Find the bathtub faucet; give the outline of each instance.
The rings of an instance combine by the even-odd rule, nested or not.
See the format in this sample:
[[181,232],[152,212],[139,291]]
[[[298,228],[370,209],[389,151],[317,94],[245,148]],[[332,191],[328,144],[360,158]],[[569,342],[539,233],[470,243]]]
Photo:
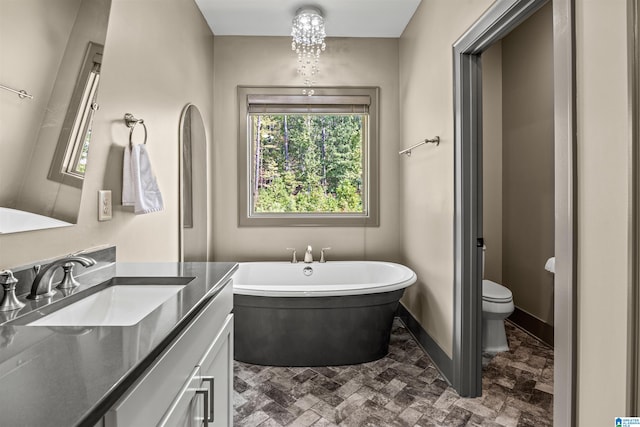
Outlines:
[[288,250],[292,251],[292,256],[291,263],[297,263],[298,261],[296,255],[296,249],[294,248],[285,248]]
[[332,247],[321,248],[321,257],[319,262],[321,263],[325,263],[326,262],[325,255],[325,251],[332,249],[330,248]]
[[312,247],[309,245],[308,244],[304,257],[304,262],[307,263],[311,263],[313,262]]

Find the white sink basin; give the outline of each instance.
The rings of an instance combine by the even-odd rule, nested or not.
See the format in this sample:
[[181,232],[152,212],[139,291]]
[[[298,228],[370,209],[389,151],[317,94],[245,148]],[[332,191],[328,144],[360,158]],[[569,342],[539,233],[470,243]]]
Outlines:
[[185,285],[114,285],[78,301],[28,324],[30,326],[126,326],[135,325],[150,313],[182,289]]

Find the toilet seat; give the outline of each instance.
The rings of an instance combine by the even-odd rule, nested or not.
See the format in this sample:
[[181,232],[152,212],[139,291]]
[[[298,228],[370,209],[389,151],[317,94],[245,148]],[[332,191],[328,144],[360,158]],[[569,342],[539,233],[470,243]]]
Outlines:
[[495,303],[509,303],[513,301],[512,292],[507,288],[501,285],[489,280],[483,280],[482,283],[483,287],[482,296],[483,301]]

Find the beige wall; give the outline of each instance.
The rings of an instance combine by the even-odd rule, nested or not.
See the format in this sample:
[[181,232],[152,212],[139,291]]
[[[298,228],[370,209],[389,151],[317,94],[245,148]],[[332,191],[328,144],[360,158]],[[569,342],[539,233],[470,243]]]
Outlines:
[[503,254],[503,143],[502,122],[503,102],[502,85],[502,42],[498,41],[482,54],[482,91],[483,113],[483,141],[482,145],[483,173],[483,238],[488,249],[485,254],[484,278],[502,284]]
[[503,118],[503,263],[502,284],[512,290],[515,306],[549,324],[553,325],[553,275],[544,270],[545,261],[554,255],[554,124],[553,101],[553,33],[552,8],[550,2],[524,22],[502,40]]
[[212,235],[214,260],[287,260],[290,254],[284,248],[295,247],[300,255],[309,243],[314,247],[314,255],[318,257],[321,246],[334,248],[327,255],[329,259],[377,259],[395,261],[400,259],[400,230],[401,210],[398,193],[398,170],[400,160],[398,156],[398,39],[357,39],[327,38],[327,50],[321,55],[317,86],[380,86],[379,176],[380,180],[380,226],[368,228],[356,227],[318,227],[314,228],[284,227],[257,228],[253,227],[238,227],[237,147],[238,143],[237,85],[271,85],[294,86],[302,84],[302,80],[297,74],[297,62],[288,37],[215,37],[215,64],[214,149],[212,154],[213,176],[212,189],[214,209]]
[[625,414],[626,359],[629,208],[629,129],[626,14],[627,0],[577,0],[576,7],[577,113],[578,233],[578,425],[582,427],[595,427],[611,425],[614,417]]
[[402,245],[405,262],[417,273],[418,282],[407,290],[402,301],[405,306],[446,353],[451,357],[453,332],[453,279],[454,173],[453,74],[452,45],[464,32],[491,4],[492,0],[423,0],[400,39],[400,146],[405,147],[412,145],[427,137],[441,136],[440,147],[428,145],[415,150],[410,158],[402,158],[400,189],[402,196]]
[[[175,261],[178,255],[178,127],[181,110],[190,101],[201,109],[208,135],[212,134],[213,76],[213,37],[193,0],[113,0],[106,42],[99,99],[100,109],[96,118],[78,225],[69,228],[29,232],[0,236],[0,268],[10,267],[36,260],[66,254],[80,249],[107,243],[117,244],[119,261]],[[128,112],[144,119],[149,131],[148,149],[165,203],[164,212],[135,216],[129,208],[120,207],[123,147],[128,143],[128,128],[124,125],[123,116]],[[97,222],[97,193],[98,189],[112,189],[114,204],[113,221]]]

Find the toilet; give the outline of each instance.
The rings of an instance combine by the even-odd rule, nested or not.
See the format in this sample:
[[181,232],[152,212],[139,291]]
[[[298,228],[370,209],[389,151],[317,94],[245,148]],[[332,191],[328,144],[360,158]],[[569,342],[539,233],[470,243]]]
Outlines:
[[[513,298],[512,293],[509,289],[499,284],[489,280],[483,279],[482,284],[482,352],[490,355],[509,350],[505,330],[504,321],[514,310]],[[486,247],[483,247],[483,254],[482,263],[484,278],[484,263]]]

